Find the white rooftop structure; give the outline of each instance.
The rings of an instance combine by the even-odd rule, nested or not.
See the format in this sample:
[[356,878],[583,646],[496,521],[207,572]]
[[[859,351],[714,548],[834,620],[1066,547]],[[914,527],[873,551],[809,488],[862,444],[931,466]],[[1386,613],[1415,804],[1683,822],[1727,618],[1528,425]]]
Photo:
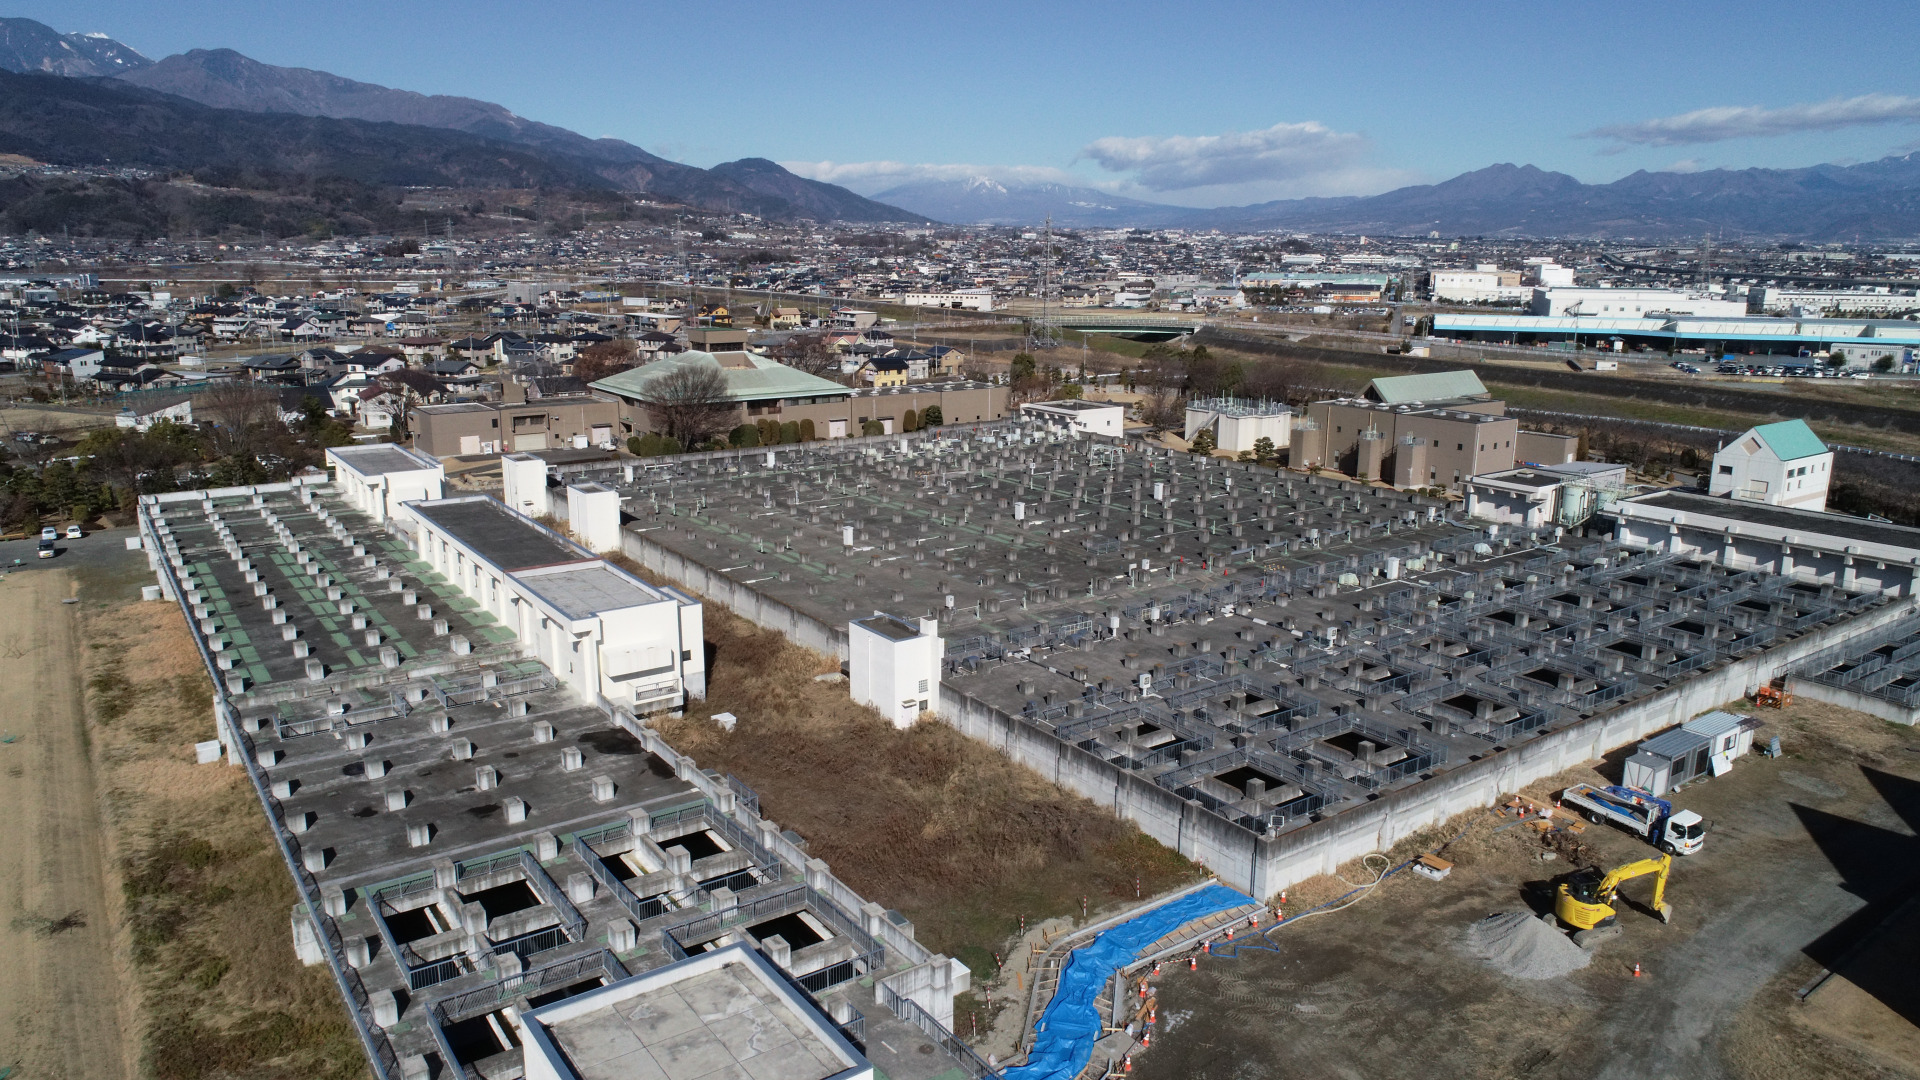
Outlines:
[[1022,414],[1075,431],[1120,438],[1124,435],[1124,406],[1116,403],[1076,400],[1056,400],[1052,401],[1026,403],[1021,406]]
[[487,495],[408,503],[405,509],[418,526],[413,543],[423,559],[517,637],[523,645],[586,701],[604,700],[640,715],[681,708],[689,697],[705,697],[703,610],[699,602],[675,589],[647,584]]
[[702,953],[520,1015],[518,1022],[524,1050],[524,1076],[530,1080],[870,1080],[876,1072],[859,1050],[752,946],[742,943]]
[[1191,401],[1187,406],[1184,439],[1190,443],[1201,430],[1212,429],[1217,450],[1236,454],[1253,450],[1261,438],[1268,438],[1276,450],[1290,447],[1293,411],[1290,406],[1276,402],[1226,397]]
[[411,501],[440,498],[443,493],[444,467],[434,458],[395,444],[379,443],[331,448],[326,451],[326,462],[335,470],[335,479],[343,495],[352,506],[383,524],[394,518],[401,504]]

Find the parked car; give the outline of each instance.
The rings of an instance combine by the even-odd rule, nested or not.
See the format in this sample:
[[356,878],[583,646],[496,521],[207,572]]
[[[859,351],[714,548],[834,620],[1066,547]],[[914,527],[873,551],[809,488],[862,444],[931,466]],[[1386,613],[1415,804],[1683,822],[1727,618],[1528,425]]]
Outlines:
[[52,526],[46,526],[41,530],[40,539],[44,542],[50,542],[56,540],[59,534],[57,528]]
[[65,537],[68,539],[79,539],[83,537],[83,533],[81,525],[77,524],[69,524],[65,530]]

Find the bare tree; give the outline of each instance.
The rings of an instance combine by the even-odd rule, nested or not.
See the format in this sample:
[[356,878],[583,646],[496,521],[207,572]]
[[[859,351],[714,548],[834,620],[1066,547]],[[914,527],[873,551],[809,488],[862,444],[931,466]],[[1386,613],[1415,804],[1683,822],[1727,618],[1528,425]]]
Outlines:
[[719,368],[687,363],[664,373],[648,382],[645,392],[650,404],[667,427],[666,434],[678,440],[684,448],[691,449],[718,433],[734,408],[727,399],[729,387]]
[[446,389],[444,384],[425,372],[411,369],[404,369],[380,374],[375,383],[392,398],[394,434],[403,435],[409,433],[412,412],[417,406],[429,403]]
[[277,443],[286,431],[280,420],[279,397],[275,390],[258,384],[235,382],[225,382],[211,387],[195,397],[196,412],[213,423],[212,442],[217,457],[255,458],[265,445]]
[[635,342],[617,338],[610,341],[592,344],[579,350],[573,362],[573,374],[589,383],[631,368],[637,365]]
[[775,357],[785,365],[810,374],[838,381],[840,374],[840,355],[820,334],[795,334],[775,350]]

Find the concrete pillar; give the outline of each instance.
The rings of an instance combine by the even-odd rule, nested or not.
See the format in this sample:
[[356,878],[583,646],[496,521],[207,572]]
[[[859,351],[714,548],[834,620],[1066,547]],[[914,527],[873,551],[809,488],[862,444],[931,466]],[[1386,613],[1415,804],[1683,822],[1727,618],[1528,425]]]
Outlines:
[[637,943],[637,929],[629,920],[619,919],[609,924],[607,932],[608,948],[617,954],[622,954],[633,950]]
[[775,934],[760,940],[760,949],[767,960],[783,970],[789,969],[791,965],[791,949],[787,941],[781,935]]
[[571,874],[567,879],[566,890],[569,901],[576,905],[586,904],[595,897],[595,882],[593,876],[585,870]]

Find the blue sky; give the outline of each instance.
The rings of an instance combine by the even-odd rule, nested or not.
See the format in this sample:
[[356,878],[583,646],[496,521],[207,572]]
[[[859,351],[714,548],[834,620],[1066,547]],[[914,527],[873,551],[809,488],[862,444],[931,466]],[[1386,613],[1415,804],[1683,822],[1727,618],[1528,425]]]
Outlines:
[[522,115],[598,136],[611,135],[696,166],[756,155],[869,194],[907,179],[972,175],[1059,179],[1159,202],[1213,206],[1309,195],[1367,194],[1502,162],[1532,164],[1602,183],[1637,170],[1776,167],[1869,160],[1920,145],[1920,19],[1908,4],[1750,0],[1738,3],[1131,3],[984,3],[968,4],[331,2],[324,4],[62,0],[8,5],[61,31],[102,31],[155,58],[196,47],[230,47],[265,63],[316,68],[393,87],[495,100]]

